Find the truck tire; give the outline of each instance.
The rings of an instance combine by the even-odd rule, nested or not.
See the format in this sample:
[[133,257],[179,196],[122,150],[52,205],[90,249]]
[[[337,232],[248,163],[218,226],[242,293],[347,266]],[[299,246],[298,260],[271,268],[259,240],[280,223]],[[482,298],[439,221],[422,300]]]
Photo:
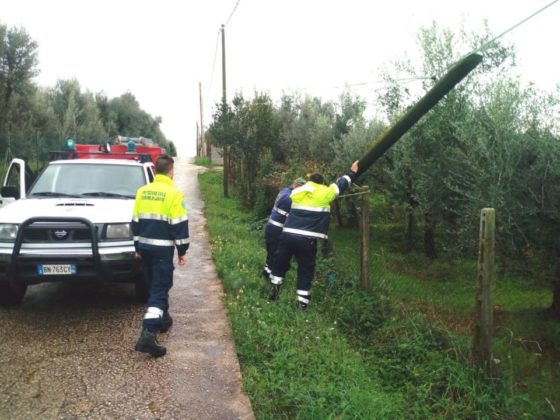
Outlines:
[[149,286],[143,274],[140,274],[136,277],[135,282],[135,288],[136,300],[141,303],[145,303],[148,301],[149,293]]
[[15,286],[8,282],[0,282],[0,305],[5,306],[12,306],[17,305],[21,303],[25,295],[27,289],[27,285],[15,285]]

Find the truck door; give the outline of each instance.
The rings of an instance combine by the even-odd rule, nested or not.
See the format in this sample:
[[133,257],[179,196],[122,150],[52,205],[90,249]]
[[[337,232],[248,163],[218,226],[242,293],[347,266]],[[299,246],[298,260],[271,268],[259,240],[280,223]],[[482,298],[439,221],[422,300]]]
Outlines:
[[152,183],[155,177],[154,172],[154,164],[150,162],[143,164],[145,173],[147,176],[148,182],[146,183]]
[[21,159],[13,159],[9,166],[0,191],[0,207],[21,198],[24,198],[26,194],[26,185],[25,162]]

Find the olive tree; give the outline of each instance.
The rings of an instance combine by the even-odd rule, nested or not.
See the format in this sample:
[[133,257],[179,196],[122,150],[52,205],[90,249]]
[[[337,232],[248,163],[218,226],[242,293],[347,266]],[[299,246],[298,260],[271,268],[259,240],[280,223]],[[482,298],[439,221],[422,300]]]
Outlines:
[[20,112],[30,109],[29,101],[34,94],[35,88],[31,79],[38,74],[37,63],[37,43],[33,41],[23,28],[10,28],[0,23],[0,150],[6,157],[10,152],[10,143],[17,140],[21,137],[19,132],[21,127],[29,124],[29,114]]
[[[455,235],[460,225],[461,216],[465,202],[458,185],[462,185],[469,166],[469,144],[458,135],[458,127],[475,109],[476,104],[473,100],[473,80],[505,63],[511,57],[511,51],[496,44],[486,46],[492,53],[485,57],[482,66],[471,74],[415,125],[403,139],[390,151],[388,159],[392,164],[386,167],[388,183],[387,187],[395,201],[406,208],[409,214],[407,232],[408,247],[413,246],[412,232],[417,212],[423,219],[423,244],[425,255],[433,260],[438,254],[436,243],[437,233]],[[490,38],[489,34],[481,38],[472,39],[464,32],[458,36],[448,29],[440,30],[435,24],[419,32],[419,43],[423,53],[422,65],[417,68],[405,60],[396,66],[396,72],[386,71],[388,85],[387,90],[380,95],[380,101],[385,106],[390,120],[395,119],[442,75],[460,58],[457,49],[462,45],[469,48]],[[421,84],[414,93],[413,85],[399,83],[403,71],[408,79]],[[442,242],[443,246],[455,244],[456,238],[450,241]]]

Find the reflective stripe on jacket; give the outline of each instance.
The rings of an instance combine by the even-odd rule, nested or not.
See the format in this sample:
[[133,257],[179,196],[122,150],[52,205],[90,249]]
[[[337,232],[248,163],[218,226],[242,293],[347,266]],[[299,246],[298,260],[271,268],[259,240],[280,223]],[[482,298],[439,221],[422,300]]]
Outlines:
[[293,189],[290,186],[281,190],[277,196],[268,223],[281,229],[284,225],[287,215],[289,214],[292,202],[291,201],[290,195]]
[[176,247],[179,256],[184,255],[189,247],[189,233],[187,213],[184,198],[180,190],[176,188],[171,178],[161,174],[157,174],[153,182],[142,187],[137,191],[131,226],[134,238],[136,250],[156,250],[162,247]]
[[298,235],[314,238],[327,238],[330,219],[330,203],[350,186],[355,176],[355,172],[349,172],[348,174],[341,177],[334,183],[328,186],[319,184],[309,181],[304,185],[293,190],[291,194],[292,205],[289,216],[284,225],[283,232]]

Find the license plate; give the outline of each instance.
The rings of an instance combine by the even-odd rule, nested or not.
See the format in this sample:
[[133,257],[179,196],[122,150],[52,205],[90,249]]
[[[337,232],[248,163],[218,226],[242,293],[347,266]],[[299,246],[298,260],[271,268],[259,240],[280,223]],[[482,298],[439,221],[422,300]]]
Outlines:
[[37,271],[38,275],[73,275],[77,273],[77,269],[75,264],[37,264]]

